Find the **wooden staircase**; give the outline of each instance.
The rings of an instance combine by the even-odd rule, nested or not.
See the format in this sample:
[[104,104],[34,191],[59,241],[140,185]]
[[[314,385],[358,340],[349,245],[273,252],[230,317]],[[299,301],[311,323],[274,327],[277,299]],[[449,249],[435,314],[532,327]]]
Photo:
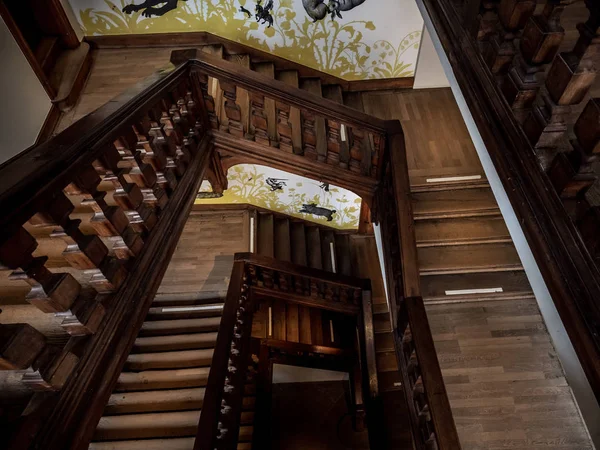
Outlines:
[[490,187],[485,182],[460,182],[448,185],[413,186],[413,205],[421,282],[424,301],[428,303],[437,303],[532,298],[533,293]]

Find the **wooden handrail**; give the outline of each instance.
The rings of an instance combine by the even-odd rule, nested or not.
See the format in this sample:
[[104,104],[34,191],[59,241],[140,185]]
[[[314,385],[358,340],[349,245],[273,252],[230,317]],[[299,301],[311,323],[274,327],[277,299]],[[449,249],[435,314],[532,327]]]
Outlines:
[[378,193],[376,214],[381,224],[382,239],[385,243],[383,249],[389,297],[388,304],[391,311],[395,349],[404,389],[414,441],[417,450],[436,448],[443,450],[460,450],[460,445],[427,317],[420,293],[420,281],[409,178],[404,138],[401,132],[388,137],[388,144],[381,188]]
[[187,49],[172,52],[171,61],[175,66],[190,60],[193,67],[212,77],[219,79],[224,79],[238,87],[251,91],[257,91],[262,93],[266,96],[292,106],[312,112],[316,114],[340,121],[350,126],[356,126],[375,133],[393,133],[401,131],[401,124],[396,120],[382,120],[346,106],[305,91],[298,95],[298,90],[281,81],[273,79],[254,71],[249,71],[238,65],[206,53],[199,49]]

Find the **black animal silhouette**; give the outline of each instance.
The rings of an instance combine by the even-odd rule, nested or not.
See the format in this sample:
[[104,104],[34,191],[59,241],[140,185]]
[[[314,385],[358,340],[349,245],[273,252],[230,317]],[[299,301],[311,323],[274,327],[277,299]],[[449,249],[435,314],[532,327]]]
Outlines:
[[273,0],[268,0],[264,8],[262,5],[262,0],[257,0],[255,17],[256,21],[262,24],[268,23],[268,28],[272,27],[273,23],[274,23],[274,19],[271,13],[273,9],[274,5],[273,4]]
[[303,208],[298,212],[301,213],[310,214],[323,217],[326,217],[328,222],[333,221],[333,215],[336,211],[321,207],[314,203],[310,204],[303,204]]
[[[126,5],[123,9],[123,13],[130,14],[139,11],[143,9],[142,15],[146,17],[157,16],[161,16],[170,11],[177,8],[178,0],[145,0],[144,2],[138,5],[134,4]],[[162,4],[165,4],[159,7],[157,6]],[[188,0],[181,0],[186,1]]]
[[336,16],[342,19],[341,11],[348,11],[364,3],[367,0],[330,0],[328,4],[325,4],[325,0],[302,0],[302,3],[309,16],[316,22],[325,18],[329,14],[331,15],[331,19],[335,20]]

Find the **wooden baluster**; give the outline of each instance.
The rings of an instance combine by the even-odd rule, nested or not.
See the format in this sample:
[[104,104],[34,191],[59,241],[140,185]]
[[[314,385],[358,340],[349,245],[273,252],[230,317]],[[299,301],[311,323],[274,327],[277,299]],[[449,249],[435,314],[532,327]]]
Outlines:
[[577,224],[579,230],[582,238],[585,243],[590,254],[596,261],[596,263],[600,263],[600,207],[596,206],[591,208],[584,214],[582,218]]
[[209,79],[208,75],[196,71],[193,73],[194,83],[199,85],[205,112],[206,112],[208,121],[212,129],[219,129],[219,120],[216,111],[216,107],[215,100],[209,91]]
[[589,20],[584,24],[578,24],[580,36],[572,52],[559,53],[554,59],[545,81],[545,86],[540,92],[540,98],[525,122],[523,128],[531,143],[535,146],[539,153],[547,153],[541,156],[542,167],[547,168],[557,151],[568,149],[566,134],[571,113],[571,106],[580,103],[584,98],[595,79],[600,49],[600,3],[587,0],[586,4],[590,12]]
[[46,345],[46,340],[43,334],[28,324],[0,324],[0,370],[22,370],[30,367],[41,353]]
[[556,155],[548,173],[556,190],[563,199],[576,199],[582,197],[597,179],[593,166],[600,152],[600,99],[591,99],[576,123],[574,129],[577,140],[572,142],[573,150],[567,154],[561,152]]
[[79,228],[80,220],[71,220],[69,216],[75,208],[63,192],[54,195],[45,212],[73,239],[72,250],[72,256],[69,262],[75,267],[84,271],[91,276],[90,284],[99,292],[112,292],[119,288],[127,276],[127,271],[120,261],[110,256],[107,248],[99,237],[95,235],[84,235]]
[[154,227],[157,221],[157,217],[153,208],[144,204],[144,196],[139,186],[136,184],[128,182],[125,177],[126,170],[119,169],[120,156],[118,151],[113,147],[109,147],[104,151],[102,159],[103,163],[111,172],[106,175],[104,179],[112,182],[115,188],[115,192],[113,196],[114,200],[125,212],[132,227],[139,233],[147,233]]
[[55,391],[60,390],[76,367],[80,359],[67,347],[62,349],[55,346],[47,345],[33,363],[30,369],[23,374],[22,383],[33,390],[42,391]]
[[279,136],[279,148],[289,153],[294,153],[292,124],[290,120],[291,109],[290,105],[282,102],[276,101],[277,124],[277,128]]
[[271,145],[271,141],[269,135],[269,131],[268,120],[265,109],[265,97],[261,93],[254,91],[250,92],[251,110],[251,122],[253,130],[253,137],[256,142],[265,145]]
[[0,263],[13,270],[22,268],[27,277],[27,282],[33,287],[25,299],[42,311],[47,313],[67,311],[73,305],[81,290],[81,286],[70,273],[52,273],[45,266],[48,257],[33,257],[33,253],[39,244],[24,228],[19,228],[16,233],[9,237],[0,247]]
[[498,33],[491,38],[489,47],[484,57],[493,74],[501,76],[505,74],[509,69],[516,52],[514,41],[517,37],[519,33],[535,10],[536,0],[501,0],[499,5],[498,12],[499,20]]
[[239,137],[244,137],[247,130],[245,130],[242,121],[242,112],[237,100],[237,89],[234,83],[222,80],[219,80],[221,88],[224,94],[225,100],[224,110],[228,120],[228,124],[221,123],[220,130],[223,131],[228,132],[233,135]]
[[511,105],[518,120],[522,122],[526,119],[528,111],[531,107],[541,86],[544,69],[544,65],[552,62],[564,37],[565,32],[560,23],[560,18],[565,6],[577,0],[548,0],[542,14],[532,16],[528,20],[520,40],[520,51],[515,58],[513,66],[501,87],[506,99]]
[[126,260],[139,254],[143,247],[144,243],[140,235],[136,233],[130,225],[126,215],[122,208],[118,206],[109,206],[105,199],[106,193],[97,190],[101,180],[94,168],[90,166],[83,168],[77,176],[75,182],[71,185],[77,189],[78,193],[89,197],[81,203],[86,204],[90,206],[95,213],[90,222],[96,231],[98,236],[110,238],[114,243],[113,250],[117,258]]
[[326,122],[324,118],[305,111],[301,115],[302,119],[304,154],[307,158],[323,162],[327,162],[327,131]]
[[[499,22],[498,9],[500,0],[482,0],[480,6],[480,11],[478,17],[478,29],[476,32],[476,36],[479,42],[489,44],[490,38],[497,32],[498,20]],[[485,54],[485,45],[481,48]]]
[[171,106],[166,100],[162,100],[150,113],[151,119],[153,115],[162,126],[162,130],[165,136],[168,150],[170,155],[174,158],[178,168],[180,176],[182,176],[187,166],[191,160],[192,154],[189,147],[190,141],[174,118],[170,114]]

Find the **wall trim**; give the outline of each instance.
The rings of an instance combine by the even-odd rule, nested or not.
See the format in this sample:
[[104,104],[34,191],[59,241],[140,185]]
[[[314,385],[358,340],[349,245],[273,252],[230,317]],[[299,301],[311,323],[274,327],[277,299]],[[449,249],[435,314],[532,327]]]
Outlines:
[[184,33],[164,33],[132,34],[97,36],[87,36],[83,39],[98,49],[115,48],[179,47],[195,47],[218,44],[223,45],[229,54],[249,54],[252,60],[261,61],[271,61],[277,66],[277,70],[297,70],[301,77],[309,77],[320,78],[324,84],[339,84],[344,91],[351,92],[383,90],[412,89],[415,77],[409,77],[386,79],[357,80],[349,81],[303,65],[241,43],[226,39],[208,32],[186,32]]

